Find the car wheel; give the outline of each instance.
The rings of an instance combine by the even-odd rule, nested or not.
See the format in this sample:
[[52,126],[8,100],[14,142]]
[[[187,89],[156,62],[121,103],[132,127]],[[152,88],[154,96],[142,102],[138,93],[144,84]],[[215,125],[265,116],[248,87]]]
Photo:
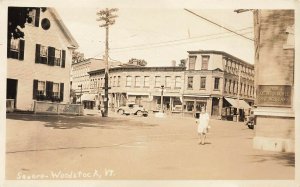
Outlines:
[[124,110],[118,110],[118,112],[121,116],[122,115],[124,114]]
[[143,115],[142,110],[141,112],[140,110],[136,112],[137,117],[138,116],[142,116]]

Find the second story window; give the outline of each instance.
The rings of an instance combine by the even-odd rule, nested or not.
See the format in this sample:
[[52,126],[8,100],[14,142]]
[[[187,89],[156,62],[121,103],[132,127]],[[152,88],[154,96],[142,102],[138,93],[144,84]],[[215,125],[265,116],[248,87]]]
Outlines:
[[140,87],[141,85],[141,77],[140,76],[136,76],[135,79],[135,87]]
[[167,88],[171,88],[171,77],[170,76],[166,76],[165,79],[165,87]]
[[175,88],[179,89],[179,87],[180,89],[182,85],[181,80],[181,76],[176,76],[175,79]]
[[126,87],[131,87],[131,80],[132,82],[131,78],[132,80],[131,76],[127,76],[126,79]]
[[190,56],[189,59],[189,70],[195,70],[196,56]]
[[59,50],[55,49],[55,54],[54,65],[56,66],[60,66],[61,58],[61,50]]
[[121,83],[120,85],[121,77],[122,76],[118,76],[117,81],[117,86],[120,87]]
[[215,90],[219,90],[219,86],[220,78],[216,77],[214,81],[214,88]]
[[11,38],[8,42],[7,58],[11,58],[20,60],[24,60],[24,52],[25,44],[25,40]]
[[208,70],[208,65],[210,56],[206,55],[203,55],[202,58],[201,70]]
[[150,87],[149,80],[149,76],[145,76],[144,79],[144,87],[150,88],[148,87]]
[[155,76],[155,87],[161,87],[161,83],[160,78],[162,77],[158,76]]
[[193,89],[193,77],[188,77],[188,81],[187,88],[189,89]]
[[206,87],[206,77],[201,77],[200,82],[200,89],[205,89]]
[[55,49],[54,47],[41,45],[42,44],[36,44],[36,50],[35,59],[35,63],[46,64],[47,64],[50,66],[59,66],[63,68],[65,68],[66,51],[64,50]]

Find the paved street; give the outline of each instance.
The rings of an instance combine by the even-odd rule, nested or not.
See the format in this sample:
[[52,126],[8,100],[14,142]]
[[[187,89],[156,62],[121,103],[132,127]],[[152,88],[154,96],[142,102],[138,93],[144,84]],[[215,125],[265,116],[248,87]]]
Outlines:
[[156,118],[152,116],[144,117],[111,115],[107,118],[102,118],[99,114],[82,116],[44,116],[24,114],[8,114],[6,128],[7,132],[6,163],[6,179],[52,179],[56,180],[65,179],[188,179],[235,179],[239,180],[248,179],[294,179],[294,155],[289,153],[277,153],[252,149],[252,139],[255,132],[240,123],[215,120],[211,120],[211,126],[206,145],[198,145],[195,121],[191,118],[177,117]]

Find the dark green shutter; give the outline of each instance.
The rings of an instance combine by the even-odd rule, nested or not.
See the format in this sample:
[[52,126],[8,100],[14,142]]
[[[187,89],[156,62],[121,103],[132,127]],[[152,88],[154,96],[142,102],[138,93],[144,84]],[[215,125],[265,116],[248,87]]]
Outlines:
[[25,40],[19,40],[20,44],[19,42],[19,60],[24,60],[24,52],[25,44]]
[[53,91],[53,82],[47,81],[46,81],[46,98],[47,100],[51,100],[52,99]]
[[62,62],[61,67],[64,68],[65,68],[65,63],[66,55],[66,51],[64,50],[62,50]]
[[54,66],[55,52],[55,48],[51,47],[48,47],[48,65],[53,66]]
[[33,80],[33,99],[36,99],[37,98],[38,86],[38,80]]
[[10,58],[11,57],[10,52],[10,45],[11,39],[8,39],[7,42],[7,58]]
[[64,83],[60,83],[60,101],[63,101],[64,97]]
[[40,50],[41,47],[40,44],[36,44],[36,50],[35,59],[35,63],[41,63],[41,59]]
[[35,22],[35,26],[38,27],[39,27],[40,13],[40,8],[36,8]]

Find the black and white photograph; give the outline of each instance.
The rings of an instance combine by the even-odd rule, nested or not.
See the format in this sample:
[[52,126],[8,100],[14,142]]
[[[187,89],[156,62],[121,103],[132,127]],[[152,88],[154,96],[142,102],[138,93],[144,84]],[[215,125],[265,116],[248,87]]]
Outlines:
[[202,5],[166,1],[151,2],[147,1],[118,1],[112,2],[99,0],[54,2],[43,3],[36,1],[23,2],[6,0],[3,4],[1,15],[5,16],[0,47],[3,55],[1,71],[3,96],[6,100],[6,108],[3,101],[3,145],[3,184],[9,186],[10,182],[37,182],[54,181],[68,182],[72,181],[85,182],[100,182],[143,181],[140,185],[153,181],[180,181],[182,185],[189,181],[224,181],[224,186],[247,186],[247,181],[268,181],[275,186],[285,185],[296,186],[297,172],[296,168],[297,136],[296,117],[299,100],[297,92],[296,59],[296,29],[297,2],[286,4],[281,8],[275,0],[274,6],[223,6]]

